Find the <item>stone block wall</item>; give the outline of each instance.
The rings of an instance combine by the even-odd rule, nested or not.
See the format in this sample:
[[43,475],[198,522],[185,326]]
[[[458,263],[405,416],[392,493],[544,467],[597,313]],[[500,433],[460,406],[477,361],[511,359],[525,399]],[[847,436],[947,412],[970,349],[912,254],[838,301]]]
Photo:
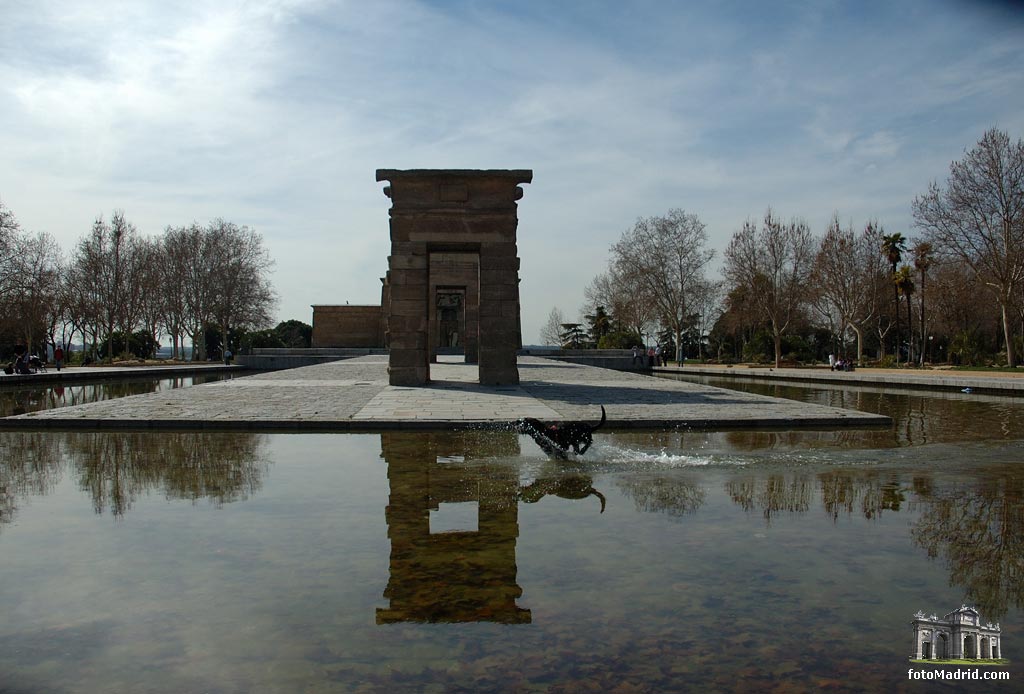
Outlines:
[[313,305],[313,327],[312,346],[316,348],[337,347],[363,347],[367,348],[384,347],[383,320],[383,311],[381,306],[365,305]]

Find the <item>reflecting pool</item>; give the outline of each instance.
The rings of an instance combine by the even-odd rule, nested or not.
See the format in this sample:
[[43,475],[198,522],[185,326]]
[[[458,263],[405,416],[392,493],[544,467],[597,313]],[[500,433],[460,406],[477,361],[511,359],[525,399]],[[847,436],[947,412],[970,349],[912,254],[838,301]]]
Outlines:
[[943,614],[967,603],[1001,626],[1009,664],[1010,682],[953,682],[941,691],[1016,691],[1024,679],[1024,456],[1024,404],[1010,399],[818,390],[789,393],[800,398],[855,398],[859,407],[894,415],[893,429],[853,432],[604,433],[584,459],[566,464],[549,461],[529,438],[496,432],[349,434],[99,433],[2,433],[0,445],[0,692],[434,692],[933,691],[935,682],[907,681],[915,611]]
[[6,386],[0,389],[0,417],[24,414],[30,412],[95,402],[139,394],[152,393],[231,378],[235,374],[227,373],[213,373],[155,379],[151,377],[111,380],[101,380],[86,382],[73,381],[65,384],[41,381],[37,384],[26,383],[15,386]]

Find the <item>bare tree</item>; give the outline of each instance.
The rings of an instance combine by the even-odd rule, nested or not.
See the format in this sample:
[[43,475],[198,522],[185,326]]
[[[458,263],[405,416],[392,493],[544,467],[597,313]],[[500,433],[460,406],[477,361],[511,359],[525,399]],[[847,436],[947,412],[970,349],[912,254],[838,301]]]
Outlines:
[[183,330],[193,345],[192,360],[206,360],[205,326],[213,321],[213,309],[214,289],[213,270],[216,265],[213,248],[205,229],[198,224],[194,223],[181,229],[180,244],[176,246],[175,251],[178,255],[175,262],[180,264],[184,279],[185,319]]
[[704,359],[704,341],[717,321],[722,315],[724,310],[723,297],[724,284],[720,281],[702,280],[702,286],[694,294],[695,299],[693,304],[698,341],[698,359]]
[[816,243],[805,221],[795,219],[787,225],[775,218],[770,208],[766,213],[760,229],[751,221],[745,222],[742,229],[735,233],[725,253],[724,273],[731,286],[744,288],[762,316],[770,325],[773,333],[776,367],[780,365],[782,354],[781,338],[801,314],[807,302],[807,289],[816,250]]
[[276,301],[276,296],[267,276],[273,264],[259,234],[245,226],[240,227],[230,222],[219,219],[211,223],[206,232],[209,258],[212,262],[210,269],[213,288],[211,313],[222,334],[222,345],[228,349],[230,328],[265,328],[271,319],[271,313]]
[[83,350],[88,357],[91,343],[91,351],[93,358],[98,350],[98,342],[103,331],[104,283],[98,280],[103,272],[103,256],[102,247],[105,242],[105,225],[100,218],[94,222],[92,234],[80,240],[71,263],[70,280],[73,288],[68,299],[68,309],[74,313],[76,322],[80,327],[83,343]]
[[41,346],[41,342],[48,338],[48,324],[57,302],[57,286],[60,261],[60,249],[55,239],[50,234],[40,233],[21,240],[22,247],[17,258],[18,291],[8,300],[8,305],[18,316],[25,343],[31,350]]
[[614,273],[630,285],[635,286],[638,298],[654,309],[659,320],[674,333],[678,362],[683,359],[682,336],[694,312],[693,306],[697,303],[694,294],[704,289],[703,276],[704,268],[714,255],[714,251],[706,248],[707,238],[705,226],[697,216],[680,209],[672,209],[664,216],[638,219],[633,228],[625,233],[611,249]]
[[556,345],[560,346],[561,340],[562,324],[566,322],[565,318],[561,310],[557,307],[553,307],[544,326],[542,327],[539,336],[542,345]]
[[598,275],[583,291],[588,307],[605,306],[616,326],[640,335],[646,334],[657,320],[656,309],[646,300],[638,279],[615,265],[614,257],[607,271]]
[[138,285],[136,299],[138,306],[139,323],[151,337],[154,344],[158,344],[162,332],[168,299],[164,286],[164,257],[161,241],[156,238],[141,238],[136,249],[134,263],[137,274],[136,281]]
[[113,359],[113,335],[117,328],[130,333],[131,326],[127,323],[134,316],[133,297],[133,271],[131,259],[137,235],[136,227],[126,220],[123,211],[115,211],[108,225],[100,216],[95,220],[91,233],[79,242],[75,263],[77,267],[78,280],[90,287],[95,296],[100,331],[108,343],[107,358]]
[[146,306],[151,294],[153,277],[149,260],[150,244],[149,240],[133,234],[125,245],[120,260],[123,270],[124,289],[119,320],[120,330],[126,338],[145,325]]
[[819,247],[813,267],[812,283],[816,290],[812,302],[822,314],[836,316],[838,325],[837,335],[843,339],[849,326],[857,338],[857,360],[861,360],[863,353],[863,326],[873,313],[872,290],[869,256],[877,255],[876,247],[865,233],[857,235],[851,226],[843,230],[839,224],[838,214],[834,214]]
[[72,269],[63,261],[58,270],[58,277],[56,289],[56,301],[53,307],[53,311],[48,320],[48,327],[49,339],[54,348],[60,346],[66,354],[70,354],[75,334],[83,330],[81,319],[82,314],[76,303],[79,296],[74,282],[70,281]]
[[198,224],[194,223],[187,227],[167,228],[161,240],[162,269],[161,274],[161,292],[164,298],[164,328],[172,338],[172,355],[175,359],[184,357],[183,339],[187,336],[193,341],[192,359],[196,358],[196,349],[201,347],[202,324],[208,319],[205,308],[209,303],[210,290],[203,258],[203,230]]
[[1017,364],[1011,315],[1014,305],[1014,296],[1024,278],[1024,141],[1012,142],[1008,134],[993,128],[986,132],[976,146],[966,153],[962,160],[952,163],[945,189],[932,181],[927,193],[916,198],[912,206],[915,222],[938,255],[958,257],[971,268],[976,279],[992,293],[1000,307],[1008,366]]
[[13,212],[0,201],[0,300],[5,300],[15,291],[17,280],[17,274],[18,248],[21,228]]

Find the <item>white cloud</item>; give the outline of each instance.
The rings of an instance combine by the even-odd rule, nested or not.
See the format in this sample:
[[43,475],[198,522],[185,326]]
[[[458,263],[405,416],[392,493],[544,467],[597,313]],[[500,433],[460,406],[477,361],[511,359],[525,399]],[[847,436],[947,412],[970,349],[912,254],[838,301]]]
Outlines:
[[991,124],[1019,133],[1024,124],[1021,27],[956,7],[909,3],[849,12],[841,5],[732,9],[640,4],[625,8],[525,1],[504,12],[484,3],[432,4],[398,0],[378,2],[238,2],[157,2],[31,3],[6,8],[0,34],[0,196],[27,228],[53,232],[68,249],[96,215],[120,207],[145,231],[222,216],[261,230],[276,259],[282,318],[308,318],[311,303],[376,301],[388,251],[387,208],[374,168],[534,168],[536,178],[520,204],[524,339],[530,343],[554,304],[572,317],[591,278],[603,269],[607,248],[637,218],[681,206],[703,217],[719,250],[746,217],[759,217],[770,204],[785,216],[804,215],[819,232],[835,209],[858,225],[871,216],[909,232],[909,202]]

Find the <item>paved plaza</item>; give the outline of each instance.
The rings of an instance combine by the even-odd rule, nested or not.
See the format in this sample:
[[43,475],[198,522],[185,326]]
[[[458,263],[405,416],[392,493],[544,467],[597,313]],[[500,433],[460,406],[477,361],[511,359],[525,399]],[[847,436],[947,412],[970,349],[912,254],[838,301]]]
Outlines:
[[386,355],[364,357],[242,377],[185,388],[30,413],[0,420],[1,428],[135,428],[259,430],[366,431],[397,429],[445,429],[501,426],[525,416],[554,421],[583,419],[597,421],[602,404],[608,412],[608,428],[821,428],[888,425],[888,417],[727,390],[703,385],[529,357],[519,357],[519,386],[481,386],[477,381],[477,366],[443,358],[431,367],[431,383],[426,386],[389,386]]
[[832,385],[957,391],[1016,396],[1024,396],[1024,368],[1013,371],[961,371],[939,368],[928,369],[868,367],[851,372],[832,371],[827,367],[796,368],[743,365],[730,366],[722,365],[695,365],[682,367],[670,366],[654,368],[654,372],[660,374],[677,374],[746,380],[790,381],[805,383],[819,383]]

